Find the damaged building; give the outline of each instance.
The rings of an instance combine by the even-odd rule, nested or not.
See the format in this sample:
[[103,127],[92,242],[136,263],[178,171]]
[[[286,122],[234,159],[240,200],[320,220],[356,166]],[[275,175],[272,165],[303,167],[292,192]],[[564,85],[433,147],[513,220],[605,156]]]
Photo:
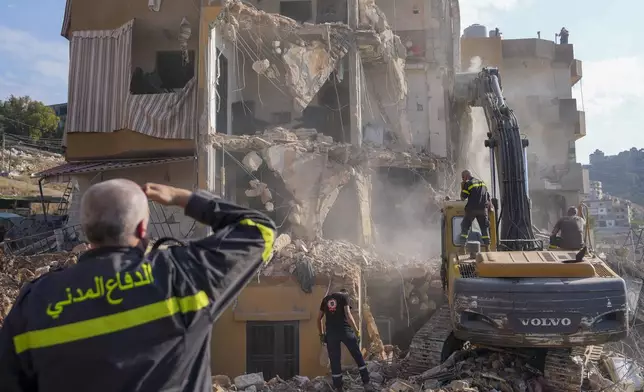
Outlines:
[[[94,0],[67,0],[62,33],[70,42],[70,71],[68,111],[65,127],[65,164],[36,174],[42,182],[69,182],[70,205],[66,227],[80,237],[78,207],[82,194],[94,183],[117,177],[163,183],[185,188],[201,187],[269,214],[276,222],[281,235],[276,242],[275,257],[216,324],[213,340],[213,372],[234,375],[260,370],[269,374],[312,376],[327,373],[315,355],[320,349],[315,323],[320,301],[326,292],[342,286],[352,291],[357,318],[363,326],[366,346],[379,357],[389,355],[383,344],[404,344],[440,304],[442,296],[434,264],[439,252],[439,206],[448,192],[456,148],[449,96],[459,55],[458,1],[397,1],[395,6],[383,0],[314,1],[206,1],[199,3],[153,0],[102,2]],[[204,228],[185,218],[180,210],[151,204],[151,237],[195,238],[204,234]]]

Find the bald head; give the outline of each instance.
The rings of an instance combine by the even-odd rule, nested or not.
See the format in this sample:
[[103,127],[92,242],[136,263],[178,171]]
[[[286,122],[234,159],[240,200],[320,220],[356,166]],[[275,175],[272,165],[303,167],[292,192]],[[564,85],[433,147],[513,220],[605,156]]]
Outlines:
[[84,194],[81,201],[81,224],[89,242],[95,247],[108,246],[136,246],[145,237],[149,216],[147,197],[136,183],[125,179],[113,179],[93,185]]
[[462,180],[465,181],[466,181],[472,178],[471,174],[469,170],[463,170],[461,174],[462,176]]

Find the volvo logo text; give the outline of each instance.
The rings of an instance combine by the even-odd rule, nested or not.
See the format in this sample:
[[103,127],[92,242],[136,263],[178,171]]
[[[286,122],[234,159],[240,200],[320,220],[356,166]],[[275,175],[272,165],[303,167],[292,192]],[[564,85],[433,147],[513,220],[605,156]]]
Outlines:
[[523,326],[548,327],[553,327],[561,325],[564,326],[570,326],[572,321],[568,318],[519,318]]

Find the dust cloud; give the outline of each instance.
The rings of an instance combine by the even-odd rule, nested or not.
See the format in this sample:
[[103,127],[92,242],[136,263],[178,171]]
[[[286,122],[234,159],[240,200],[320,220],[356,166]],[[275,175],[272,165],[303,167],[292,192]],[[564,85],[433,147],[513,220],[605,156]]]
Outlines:
[[376,246],[380,252],[392,254],[397,254],[405,258],[413,258],[430,259],[438,257],[441,251],[440,208],[441,203],[445,196],[434,190],[430,184],[419,176],[415,177],[409,172],[401,175],[373,175],[372,179],[374,192],[372,206],[372,213],[374,226],[376,233]]

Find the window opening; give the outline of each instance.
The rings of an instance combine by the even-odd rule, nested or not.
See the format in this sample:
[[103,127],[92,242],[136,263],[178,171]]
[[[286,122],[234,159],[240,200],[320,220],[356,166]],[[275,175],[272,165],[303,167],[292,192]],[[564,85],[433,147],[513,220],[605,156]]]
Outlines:
[[280,1],[280,14],[288,17],[292,19],[301,23],[309,21],[312,19],[312,1]]
[[247,373],[253,373],[262,372],[265,379],[270,379],[278,375],[285,380],[293,377],[299,373],[299,322],[295,321],[289,321],[287,322],[247,322]]
[[[464,217],[458,216],[452,218],[452,241],[454,246],[460,246],[461,223]],[[480,236],[481,232],[478,223],[475,218],[472,223],[470,230],[470,235],[467,239],[473,239],[471,233],[478,233],[474,235],[477,237]]]
[[161,88],[166,89],[179,89],[184,87],[194,76],[195,54],[195,50],[190,50],[188,56],[189,60],[188,63],[184,63],[183,55],[181,51],[161,51],[156,53],[156,70],[161,82]]

